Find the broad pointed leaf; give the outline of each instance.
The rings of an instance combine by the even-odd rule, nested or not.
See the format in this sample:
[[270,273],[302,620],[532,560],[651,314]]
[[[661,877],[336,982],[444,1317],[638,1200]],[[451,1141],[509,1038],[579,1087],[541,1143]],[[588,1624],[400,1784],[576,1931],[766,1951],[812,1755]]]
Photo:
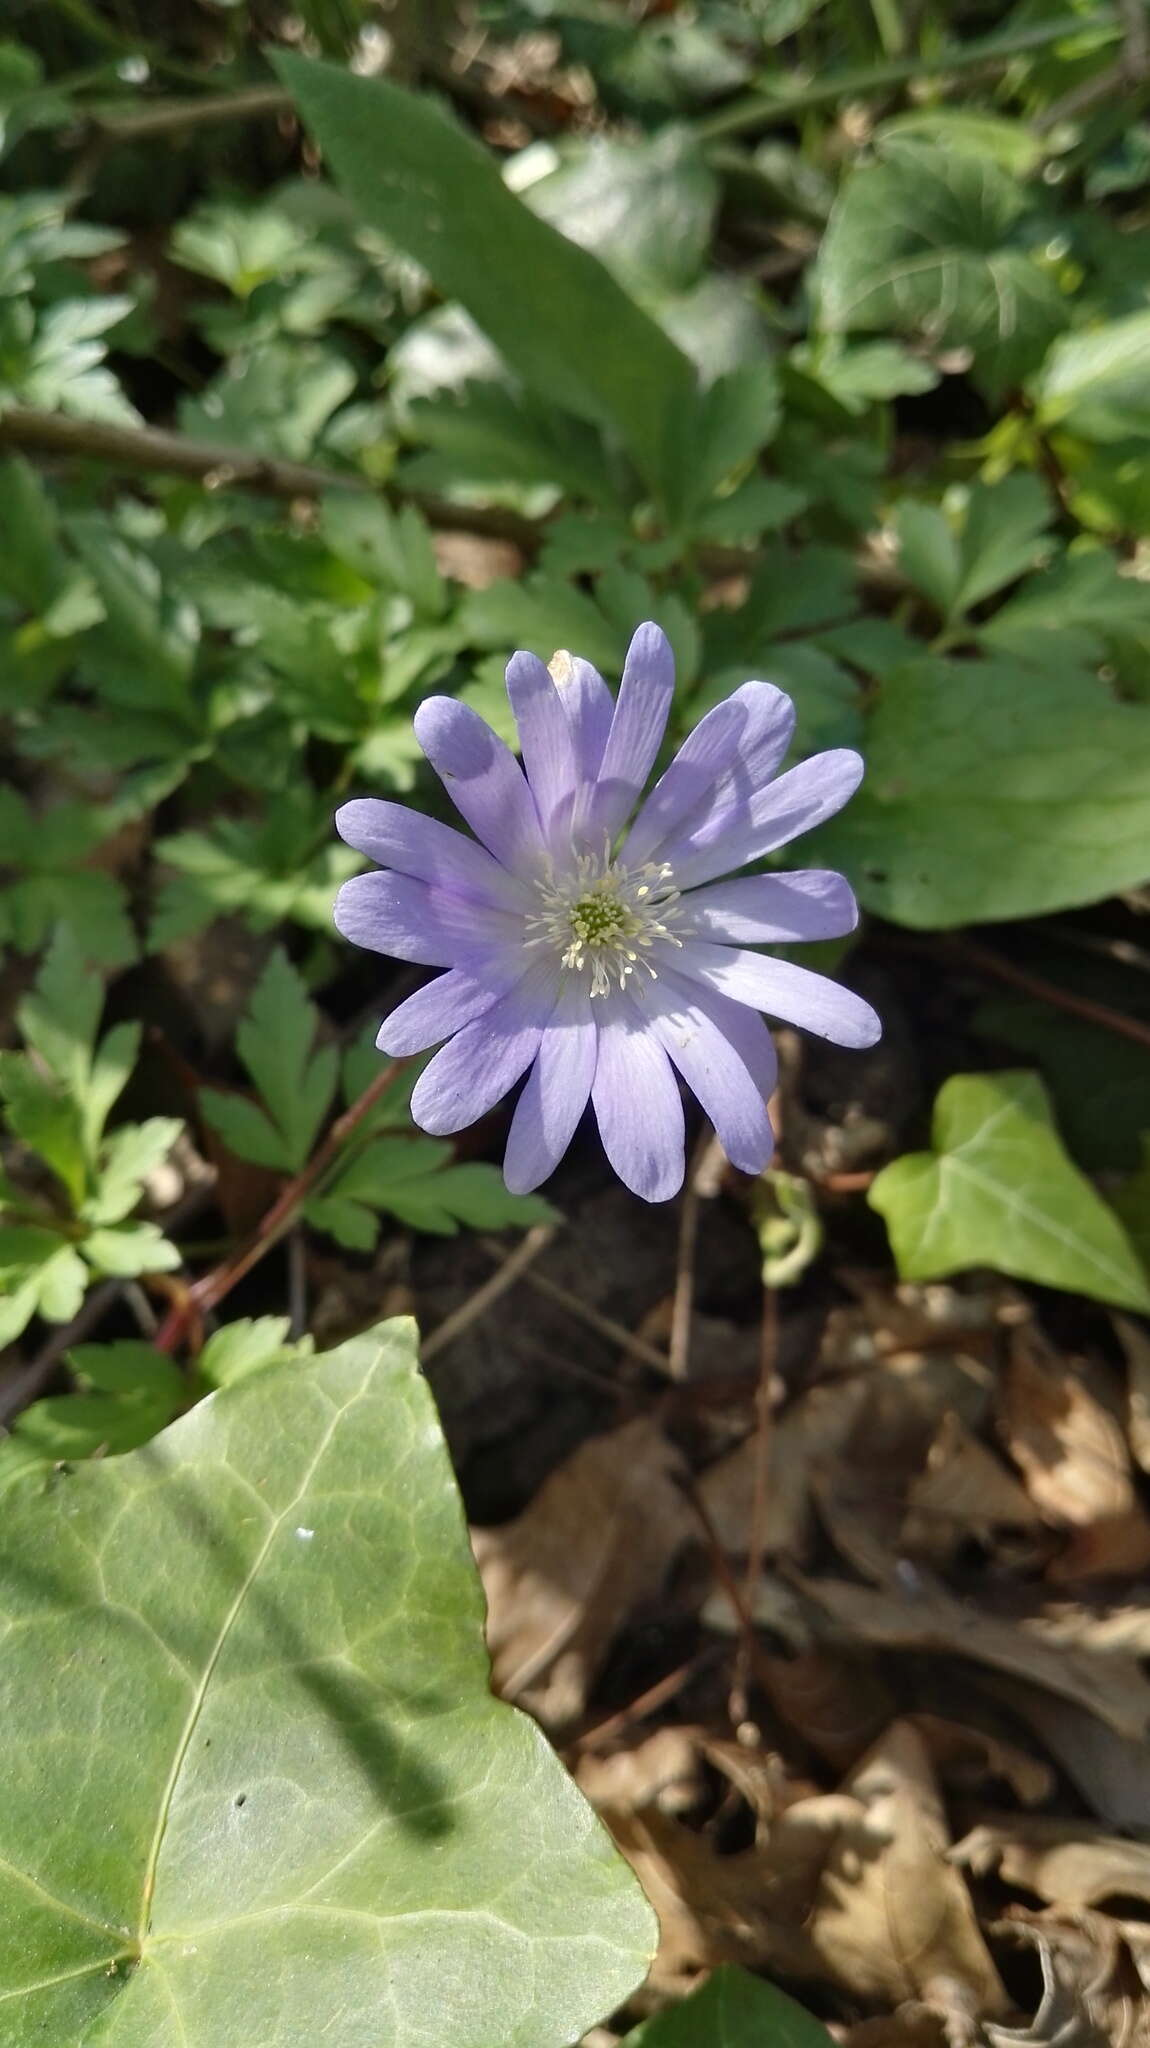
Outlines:
[[427,269],[444,296],[460,300],[529,386],[542,396],[616,431],[650,485],[661,492],[679,488],[675,429],[695,399],[695,380],[685,356],[592,255],[539,219],[505,186],[494,158],[437,107],[380,77],[359,78],[345,70],[281,54],[273,61],[330,160],[337,179],[365,218]]
[[413,1327],[399,1321],[321,1358],[260,1373],[205,1401],[146,1448],[43,1481],[19,1476],[6,1494],[0,1549],[5,1799],[0,1814],[0,2045],[83,2044],[87,2048],[427,2048],[563,2048],[624,1998],[642,1975],[653,1938],[652,1915],[536,1727],[490,1696],[479,1587],[430,1395],[417,1370]]
[[1012,1072],[987,1075],[956,1075],[944,1084],[935,1103],[932,1152],[903,1155],[880,1172],[868,1198],[886,1220],[900,1274],[907,1280],[926,1280],[979,1266],[1145,1312],[1150,1311],[1150,1282],[1117,1216],[1074,1165],[1062,1146],[1042,1081],[1033,1073]]

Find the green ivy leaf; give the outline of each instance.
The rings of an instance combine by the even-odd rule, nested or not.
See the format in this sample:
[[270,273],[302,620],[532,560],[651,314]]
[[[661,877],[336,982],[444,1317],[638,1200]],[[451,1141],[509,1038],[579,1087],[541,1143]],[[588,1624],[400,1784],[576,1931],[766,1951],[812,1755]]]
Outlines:
[[923,659],[897,668],[886,680],[866,724],[867,779],[843,816],[806,843],[804,855],[847,870],[865,906],[906,926],[935,929],[1035,915],[1093,901],[1144,881],[1150,824],[1150,708],[1119,703],[1095,677],[1053,665],[1040,669],[1005,660],[954,663]]
[[1118,1218],[1075,1167],[1061,1144],[1042,1082],[1033,1073],[1013,1072],[990,1075],[957,1075],[944,1084],[935,1103],[932,1152],[902,1156],[881,1171],[867,1198],[885,1219],[900,1274],[907,1280],[926,1280],[980,1266],[1143,1312],[1150,1311],[1150,1284]]
[[337,1078],[338,1056],[334,1047],[324,1046],[313,1051],[319,1017],[285,952],[277,947],[257,985],[246,1016],[237,1033],[238,1051],[263,1101],[260,1107],[206,1088],[199,1100],[206,1117],[240,1156],[283,1172],[297,1172],[308,1158],[331,1101]]
[[881,161],[861,166],[848,177],[831,218],[814,270],[820,320],[828,333],[893,332],[922,337],[939,347],[968,346],[990,382],[998,388],[1036,367],[1053,336],[1067,321],[1058,287],[1016,239],[1026,200],[1017,179],[988,158],[922,141],[905,139],[886,143]]
[[831,2037],[815,2018],[774,1986],[737,1967],[724,1964],[713,1972],[701,1988],[625,2035],[625,2048],[832,2048]]
[[1031,387],[1042,427],[1065,429],[1089,441],[1112,443],[1150,435],[1150,310],[1064,336],[1051,349]]
[[202,1403],[142,1451],[86,1464],[44,1486],[28,1475],[9,1486],[0,1534],[6,1763],[0,1834],[0,1901],[8,1934],[0,1981],[9,2038],[170,2048],[242,2038],[275,2048],[323,2038],[326,2048],[360,2048],[368,2038],[407,2048],[426,2040],[430,1995],[436,2036],[461,2048],[562,2048],[623,2000],[641,1978],[655,1940],[651,1910],[539,1730],[490,1695],[481,1596],[459,1503],[409,1323],[391,1323],[325,1357],[252,1377]]

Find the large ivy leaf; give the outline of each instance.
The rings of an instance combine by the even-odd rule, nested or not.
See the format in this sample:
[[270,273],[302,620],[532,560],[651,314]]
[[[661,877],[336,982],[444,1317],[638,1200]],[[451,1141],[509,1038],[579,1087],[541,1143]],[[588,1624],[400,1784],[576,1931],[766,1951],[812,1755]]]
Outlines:
[[34,2040],[115,2048],[366,2048],[413,2048],[434,2039],[465,2048],[560,2048],[624,1998],[641,1975],[654,1937],[650,1910],[536,1727],[490,1696],[480,1597],[460,1509],[409,1323],[393,1322],[325,1357],[262,1372],[207,1400],[144,1449],[41,1482],[18,1477],[6,1495],[1,1545],[4,1796],[0,1833],[0,2044],[25,2048]]
[[661,493],[678,492],[680,457],[675,444],[683,413],[694,412],[695,380],[686,358],[595,258],[535,215],[504,185],[495,159],[436,106],[379,77],[363,78],[334,67],[278,53],[274,64],[329,157],[335,175],[364,218],[427,269],[444,296],[459,300],[534,391],[616,432],[649,484]]
[[1051,350],[1032,388],[1042,425],[1061,427],[1094,442],[1119,442],[1150,433],[1150,310],[1063,337]]
[[1091,676],[1051,666],[1042,670],[1003,659],[961,663],[930,659],[906,664],[890,676],[867,723],[867,781],[849,809],[814,840],[820,859],[847,868],[865,906],[912,928],[939,928],[1023,917],[1087,903],[1143,881],[1150,828],[1150,708],[1119,703]]
[[1075,1167],[1061,1144],[1042,1082],[1033,1073],[1011,1072],[988,1075],[955,1075],[944,1084],[935,1102],[931,1152],[905,1155],[884,1168],[870,1188],[869,1201],[885,1218],[900,1275],[907,1280],[927,1280],[980,1266],[1138,1310],[1150,1311],[1150,1283],[1117,1217]]
[[814,271],[821,323],[827,332],[894,332],[924,337],[936,346],[967,346],[996,387],[1036,367],[1053,335],[1066,323],[1063,303],[1052,279],[1015,240],[1026,200],[1017,180],[989,158],[918,140],[887,142],[882,160],[859,168],[848,178],[831,218]]
[[831,2048],[831,2038],[822,2025],[793,2000],[768,1983],[735,1966],[723,1966],[713,1972],[704,1985],[687,1998],[640,2025],[626,2036],[624,2048]]

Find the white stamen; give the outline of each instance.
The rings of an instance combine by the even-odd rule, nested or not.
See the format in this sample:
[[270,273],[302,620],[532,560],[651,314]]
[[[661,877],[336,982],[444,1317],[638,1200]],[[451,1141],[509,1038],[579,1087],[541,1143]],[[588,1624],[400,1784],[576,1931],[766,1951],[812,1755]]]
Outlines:
[[631,871],[612,859],[609,841],[605,840],[602,854],[585,853],[575,857],[569,870],[559,877],[551,860],[535,884],[542,906],[525,920],[527,946],[554,948],[564,969],[590,977],[590,997],[606,997],[613,983],[621,989],[638,968],[655,980],[657,971],[644,955],[658,940],[680,947],[682,942],[673,931],[679,897],[670,865],[651,862]]

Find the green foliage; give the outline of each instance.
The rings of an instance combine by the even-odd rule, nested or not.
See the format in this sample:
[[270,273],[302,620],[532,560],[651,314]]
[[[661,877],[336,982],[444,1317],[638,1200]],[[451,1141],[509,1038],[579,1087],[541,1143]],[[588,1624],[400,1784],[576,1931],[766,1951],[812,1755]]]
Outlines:
[[[444,114],[381,78],[358,79],[345,72],[283,56],[276,66],[330,156],[340,180],[360,211],[428,270],[442,291],[462,302],[535,392],[616,432],[653,488],[673,500],[677,493],[672,430],[673,413],[692,407],[692,378],[683,356],[594,259],[536,218],[503,185],[493,161]],[[531,315],[523,317],[519,295],[523,278],[531,278]]]
[[736,1966],[725,1965],[715,1970],[701,1987],[677,2005],[668,2008],[624,2036],[628,2048],[830,2048],[831,2037],[820,2024],[780,1990]]
[[278,2048],[324,2033],[332,2048],[354,2048],[380,2015],[395,2048],[423,2039],[433,1982],[437,2032],[460,2044],[563,2048],[641,1979],[653,1941],[653,1915],[539,1730],[489,1693],[481,1595],[452,1478],[409,1325],[393,1322],[325,1357],[254,1375],[197,1407],[142,1453],[96,1461],[46,1483],[29,1473],[7,1489],[0,1548],[6,1741],[11,1745],[0,1840],[7,1947],[2,1984],[6,2040],[109,2038],[155,2048],[233,2038],[240,1995],[244,2037]]
[[1033,668],[1020,662],[919,660],[895,669],[877,697],[866,726],[867,782],[848,812],[818,836],[819,858],[852,872],[865,905],[911,927],[940,928],[1025,916],[1090,902],[1143,880],[1150,819],[1150,708],[1119,703],[1092,674],[1060,665],[1052,649],[1049,667]]
[[900,1274],[908,1280],[927,1280],[984,1265],[1022,1279],[1081,1292],[1101,1301],[1144,1311],[1150,1310],[1150,1281],[1118,1219],[1075,1168],[1060,1141],[1041,1081],[1033,1074],[1020,1072],[989,1075],[956,1075],[944,1084],[935,1104],[932,1152],[902,1156],[880,1172],[868,1197],[886,1221]]
[[884,142],[881,159],[851,173],[828,227],[815,270],[821,323],[832,333],[893,331],[924,340],[935,348],[968,347],[986,384],[999,392],[1040,364],[1046,347],[1067,319],[1057,286],[1026,240],[1027,197],[1016,176],[995,161],[994,155],[905,136]]
[[140,1027],[126,1022],[97,1037],[103,998],[99,977],[87,968],[69,928],[63,928],[52,947],[36,987],[17,1013],[27,1049],[0,1053],[0,1094],[8,1135],[16,1150],[0,1189],[0,1344],[12,1341],[36,1314],[51,1322],[66,1322],[77,1312],[91,1275],[125,1278],[167,1270],[179,1263],[179,1255],[155,1222],[136,1218],[147,1178],[164,1159],[182,1128],[181,1120],[161,1116],[107,1130],[108,1116],[130,1077],[139,1047]]
[[[321,1554],[322,1589],[291,1614],[233,1732],[244,1775],[290,1737],[321,1764],[315,1808],[230,1807],[213,1830],[207,1757],[190,1747],[176,1774],[144,1963],[105,1932],[136,1925],[181,1676],[176,1663],[133,1689],[158,1627],[194,1674],[234,1556],[257,1538],[241,1477],[305,1456],[330,1361],[309,1362],[310,1258],[295,1260],[290,1320],[277,1255],[249,1280],[252,1316],[202,1327],[196,1282],[247,1256],[267,1174],[306,1181],[292,1249],[352,1268],[397,1231],[503,1230],[553,1219],[544,1199],[509,1197],[497,1169],[413,1128],[409,1062],[314,1168],[324,1138],[381,1077],[374,1023],[397,989],[331,937],[334,891],[363,864],[331,831],[344,797],[375,792],[448,815],[412,737],[412,712],[431,691],[462,697],[514,741],[502,675],[511,648],[574,649],[614,677],[637,620],[658,619],[679,665],[669,744],[748,675],[768,676],[796,699],[796,752],[857,745],[868,765],[861,795],[796,858],[844,868],[868,913],[923,933],[1041,918],[1017,951],[1056,995],[976,991],[946,947],[888,983],[941,1086],[933,1151],[895,1158],[873,1187],[908,1278],[984,1264],[1107,1302],[1147,1306],[1146,1055],[1106,1014],[1146,1015],[1138,924],[1150,841],[1147,125],[1106,86],[1124,30],[1108,9],[1060,26],[1024,10],[979,50],[938,8],[852,10],[804,0],[626,9],[580,0],[485,6],[481,54],[462,69],[438,5],[391,11],[389,77],[375,76],[377,19],[365,0],[307,0],[289,30],[243,1],[207,10],[197,32],[75,0],[21,17],[0,53],[0,412],[1,947],[11,962],[0,1064],[0,1343],[46,1361],[97,1279],[109,1311],[0,1442],[0,1483],[58,1579],[34,1583],[72,1696],[32,1720],[35,1770],[80,1789],[72,1831],[38,1828],[35,1853],[98,1928],[19,1895],[40,2006],[0,1997],[0,2038],[234,2045],[252,2033],[557,2042],[602,2017],[641,1966],[586,1968],[578,1941],[623,1915],[632,1952],[648,1938],[579,1807],[534,1757],[574,1908],[539,1884],[513,1962],[488,1904],[518,1826],[515,1732],[467,1664],[457,1721],[437,1708],[478,1642],[445,1479],[399,1350],[363,1401],[378,1457],[349,1460],[344,1535]],[[452,1772],[485,1741],[514,1810],[476,1803],[456,1841],[363,1819],[394,1759],[363,1759],[359,1711],[329,1689],[353,1606],[404,1696],[361,1674],[373,1726],[400,1727],[420,1770]],[[692,1999],[640,2027],[635,2042],[824,2041],[822,2030],[761,1980],[721,1971]],[[767,1279],[782,1286],[838,1241],[837,1197],[774,1169],[752,1198]],[[316,1854],[361,1826],[367,1920],[285,1936]],[[123,1499],[139,1541],[110,1546],[124,1611],[84,1606],[80,1536]],[[388,2005],[375,1974],[373,1916],[388,1911],[436,2000]],[[133,1740],[87,1775],[101,1671],[85,1650],[102,1627]],[[169,1936],[189,1873],[221,1909],[202,1973]],[[180,1508],[143,1501],[143,1464],[119,1459],[189,1410],[153,1453]],[[278,68],[300,113],[222,111],[229,92],[273,85]],[[157,1223],[193,1184],[205,1213],[181,1256]],[[242,1814],[261,1814],[261,1922],[238,1921],[252,1886]],[[8,1827],[33,1812],[21,1721]],[[987,1062],[1040,1068],[1065,1149],[1036,1075],[957,1072]],[[237,1030],[235,987],[274,948]],[[213,1555],[187,1504],[226,1535]],[[219,1186],[194,1158],[206,1126]],[[208,1457],[234,1430],[236,1469]],[[290,1971],[274,2015],[258,2003]]]

